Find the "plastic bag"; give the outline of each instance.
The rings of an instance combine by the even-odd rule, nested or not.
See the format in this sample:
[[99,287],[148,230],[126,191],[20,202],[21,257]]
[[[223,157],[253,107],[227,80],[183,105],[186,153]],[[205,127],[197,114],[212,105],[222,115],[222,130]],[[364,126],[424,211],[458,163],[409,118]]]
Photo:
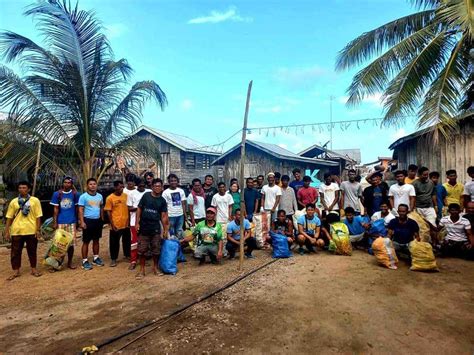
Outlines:
[[266,240],[268,239],[270,227],[270,214],[266,212],[260,212],[262,213],[254,214],[253,218],[253,222],[255,225],[255,236],[258,248],[262,248],[264,245]]
[[413,240],[409,245],[409,250],[411,255],[412,263],[410,270],[415,271],[439,271],[432,248],[431,244],[424,242],[418,242],[417,240]]
[[413,211],[408,214],[408,218],[412,219],[412,220],[416,221],[419,227],[419,232],[420,238],[422,242],[430,242],[431,240],[429,222],[422,217],[418,212],[414,211]]
[[295,211],[295,212],[292,217],[293,221],[293,225],[296,230],[298,225],[297,222],[298,218],[306,214],[306,208],[303,208],[305,209]]
[[352,248],[349,235],[349,231],[345,223],[341,222],[337,222],[330,225],[330,232],[332,240],[335,246],[335,254],[340,255],[345,255],[350,256],[352,253]]
[[52,267],[57,270],[60,269],[65,256],[66,256],[68,248],[69,248],[73,241],[73,235],[70,233],[62,229],[56,229],[49,249],[45,257],[44,264]]
[[160,257],[159,262],[159,266],[162,272],[166,274],[170,274],[174,275],[178,272],[177,264],[179,251],[181,248],[179,241],[172,239],[164,239],[162,242]]
[[270,234],[272,241],[272,246],[273,250],[272,257],[275,258],[288,258],[292,256],[292,254],[289,248],[288,243],[287,237],[281,234],[274,233],[270,232]]
[[371,226],[368,232],[371,235],[377,236],[381,236],[385,237],[387,234],[387,230],[385,226],[385,222],[383,218],[371,222]]
[[373,253],[375,256],[378,263],[390,269],[397,269],[398,259],[394,248],[391,239],[387,238],[380,237],[375,239],[371,246]]

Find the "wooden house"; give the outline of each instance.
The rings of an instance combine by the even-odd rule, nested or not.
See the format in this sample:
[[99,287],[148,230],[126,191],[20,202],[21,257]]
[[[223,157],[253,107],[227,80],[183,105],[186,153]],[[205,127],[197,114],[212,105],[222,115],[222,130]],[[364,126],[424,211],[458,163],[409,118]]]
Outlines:
[[470,117],[459,122],[459,128],[450,140],[440,134],[437,142],[434,141],[431,128],[424,129],[401,138],[392,143],[389,148],[393,150],[393,159],[397,160],[398,165],[398,169],[407,169],[409,164],[415,164],[419,166],[426,166],[432,171],[438,171],[444,182],[445,172],[450,169],[456,169],[459,181],[464,182],[470,179],[467,173],[467,167],[474,165],[474,119]]
[[[292,171],[295,167],[301,169],[302,173],[321,180],[324,173],[338,168],[338,163],[334,161],[304,157],[291,152],[275,144],[259,142],[251,140],[247,140],[246,147],[246,158],[244,168],[244,177],[256,177],[259,175],[265,175],[269,172],[279,172],[283,175],[287,175],[292,176]],[[212,164],[215,166],[222,166],[222,174],[218,174],[219,178],[227,183],[234,177],[238,178],[240,173],[240,143],[217,158]]]
[[180,178],[181,184],[191,183],[193,178],[199,178],[203,180],[206,174],[210,174],[216,177],[217,167],[210,165],[221,154],[212,147],[204,147],[205,144],[196,141],[186,136],[152,128],[146,126],[142,126],[131,135],[141,137],[150,136],[158,141],[160,145],[161,164],[157,165],[150,161],[126,162],[127,165],[132,167],[132,170],[137,172],[152,171],[155,175],[165,179],[171,173],[177,174]]
[[[343,172],[349,169],[354,168],[361,162],[353,158],[347,153],[340,153],[333,150],[330,150],[325,147],[321,146],[315,144],[297,154],[303,157],[311,158],[315,158],[332,161],[337,163],[337,169],[331,168],[330,172],[335,174],[342,177]],[[353,149],[349,151],[354,155],[354,151],[358,151],[358,155],[360,160],[360,150]]]

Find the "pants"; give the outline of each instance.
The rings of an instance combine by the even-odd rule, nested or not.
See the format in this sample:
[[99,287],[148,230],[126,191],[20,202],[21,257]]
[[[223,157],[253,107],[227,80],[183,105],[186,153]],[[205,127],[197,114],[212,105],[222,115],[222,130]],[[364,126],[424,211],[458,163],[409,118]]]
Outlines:
[[151,249],[151,251],[152,255],[156,257],[160,254],[161,236],[162,235],[158,233],[156,234],[140,234],[138,237],[138,255],[141,256],[146,256],[148,251]]
[[132,263],[136,263],[138,258],[138,235],[135,226],[131,226],[130,228],[131,238],[131,242],[130,261]]
[[170,225],[169,230],[170,236],[175,236],[179,239],[182,239],[183,235],[183,231],[184,215],[180,215],[182,216],[170,217],[169,218],[169,223]]
[[11,265],[13,270],[17,270],[20,269],[21,265],[22,251],[26,242],[26,247],[28,256],[30,263],[31,268],[36,268],[37,260],[37,249],[38,241],[34,235],[21,235],[19,236],[12,236],[11,251]]
[[445,239],[441,245],[441,252],[443,256],[463,258],[469,260],[474,260],[474,249],[467,249],[469,242],[454,241]]
[[82,236],[83,242],[84,243],[89,243],[94,240],[99,240],[102,236],[103,223],[101,219],[94,219],[84,218],[84,221],[87,227],[83,232]]
[[195,256],[198,260],[206,256],[210,256],[211,260],[215,260],[217,256],[219,247],[217,244],[202,244],[198,246],[197,245],[195,252]]
[[362,234],[354,235],[349,235],[350,241],[352,243],[358,242],[363,240],[365,233],[360,233]]
[[271,213],[271,210],[265,210],[266,214],[267,212],[269,216],[269,223],[270,221],[269,225],[270,225],[272,221],[276,220],[277,216],[277,209],[275,212]]
[[411,259],[411,254],[409,250],[409,244],[402,244],[392,240],[393,245],[396,253],[399,258],[404,259]]
[[430,208],[416,208],[416,211],[433,226],[436,227],[436,219],[437,217],[435,209],[432,207],[428,207]]
[[[248,247],[247,248],[246,254],[251,254],[253,250],[257,248],[256,240],[254,237],[250,237],[245,241],[244,245]],[[226,249],[228,252],[230,257],[234,257],[235,256],[236,252],[239,248],[239,245],[237,245],[229,241],[226,244]]]
[[116,260],[118,258],[120,246],[120,239],[122,239],[122,243],[123,253],[125,257],[130,257],[131,249],[131,237],[129,228],[124,228],[116,231],[110,229],[109,243],[110,255],[112,260]]

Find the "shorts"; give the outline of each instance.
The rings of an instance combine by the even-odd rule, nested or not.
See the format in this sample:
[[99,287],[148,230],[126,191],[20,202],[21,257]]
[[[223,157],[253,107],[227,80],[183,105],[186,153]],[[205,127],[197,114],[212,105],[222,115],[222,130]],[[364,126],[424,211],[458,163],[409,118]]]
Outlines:
[[72,247],[80,245],[79,244],[80,236],[79,238],[77,237],[76,224],[74,223],[72,224],[58,224],[58,228],[66,231],[67,232],[72,234],[73,236],[73,241],[71,245]]
[[433,207],[430,207],[426,208],[416,208],[416,212],[417,212],[433,226],[436,226],[436,219],[437,217],[435,209]]
[[365,232],[360,234],[354,235],[349,235],[350,241],[352,243],[358,242],[363,240],[365,233]]
[[216,244],[202,244],[198,246],[197,245],[195,252],[195,257],[199,259],[203,257],[211,255],[213,256],[217,256],[218,252],[218,245]]
[[101,219],[94,219],[84,218],[84,221],[87,227],[83,232],[82,235],[82,239],[84,243],[88,243],[91,241],[95,241],[99,240],[102,236],[103,222]]
[[138,255],[143,256],[147,255],[147,253],[150,249],[152,256],[158,256],[160,253],[161,240],[162,240],[160,233],[151,233],[147,234],[140,234],[138,237]]

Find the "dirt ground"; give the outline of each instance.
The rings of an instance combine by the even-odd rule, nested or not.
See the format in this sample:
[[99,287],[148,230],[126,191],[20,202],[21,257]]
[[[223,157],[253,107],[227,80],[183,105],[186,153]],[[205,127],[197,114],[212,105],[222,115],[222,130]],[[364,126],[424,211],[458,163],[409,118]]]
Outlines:
[[[333,256],[325,252],[279,260],[219,294],[193,307],[124,350],[133,353],[276,353],[369,353],[472,354],[474,350],[474,263],[455,259],[439,259],[440,273],[431,274],[411,272],[403,262],[398,270],[389,270],[377,266],[373,257],[357,250],[352,257]],[[24,266],[21,278],[8,282],[3,280],[10,274],[9,249],[0,248],[0,310],[0,352],[76,353],[86,346],[99,343],[145,321],[160,317],[239,276],[238,260],[226,261],[221,266],[205,265],[200,267],[188,254],[188,263],[181,264],[177,276],[155,276],[150,274],[142,280],[135,280],[134,273],[127,270],[128,263],[122,260],[116,268],[96,267],[92,271],[67,270],[51,274],[41,266],[43,277],[33,278]],[[245,261],[245,272],[264,264],[271,259],[268,251],[256,251],[257,259]],[[100,349],[112,353],[127,341],[130,337]],[[107,237],[102,240],[102,255],[107,263]],[[45,246],[41,245],[38,255],[42,255]],[[76,250],[76,262],[81,261]],[[28,266],[25,254],[23,265]]]

